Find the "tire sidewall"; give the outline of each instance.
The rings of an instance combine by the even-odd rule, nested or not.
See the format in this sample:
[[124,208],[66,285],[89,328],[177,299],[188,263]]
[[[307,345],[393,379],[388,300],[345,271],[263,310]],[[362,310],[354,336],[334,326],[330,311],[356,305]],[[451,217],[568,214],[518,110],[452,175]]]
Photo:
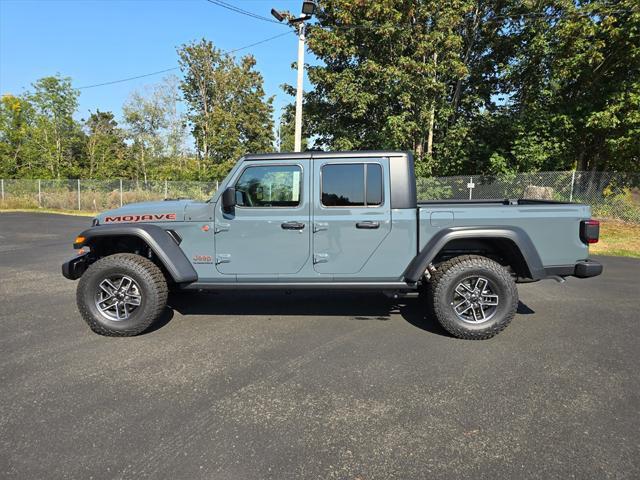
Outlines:
[[[456,334],[461,331],[480,334],[487,332],[502,330],[504,324],[508,324],[511,320],[517,306],[518,297],[515,284],[506,271],[498,272],[491,268],[478,266],[469,267],[462,264],[451,269],[440,278],[434,292],[434,302],[437,310],[444,317],[440,319],[444,327],[452,333]],[[491,283],[492,290],[500,297],[496,312],[490,320],[476,324],[465,322],[458,317],[453,309],[452,302],[456,286],[464,279],[476,276],[486,277]],[[498,268],[503,268],[497,264]],[[456,332],[451,332],[452,328]]]
[[[83,302],[85,308],[91,316],[93,321],[106,329],[114,331],[123,331],[142,330],[149,325],[157,295],[149,276],[137,269],[122,265],[118,266],[113,265],[105,266],[96,261],[85,273],[81,278],[79,301]],[[106,318],[98,309],[95,303],[95,298],[99,283],[110,276],[122,276],[125,275],[131,277],[139,286],[141,293],[141,303],[127,320],[113,321]]]

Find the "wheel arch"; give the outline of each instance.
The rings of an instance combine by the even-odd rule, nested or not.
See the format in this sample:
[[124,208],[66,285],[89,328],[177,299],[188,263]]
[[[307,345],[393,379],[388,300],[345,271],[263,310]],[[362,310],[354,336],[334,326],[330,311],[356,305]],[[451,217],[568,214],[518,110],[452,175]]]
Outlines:
[[[86,246],[99,251],[107,246],[113,247],[118,242],[139,242],[150,249],[175,283],[189,283],[197,281],[198,275],[182,250],[173,238],[164,229],[157,225],[146,224],[144,225],[105,225],[93,227],[82,232],[79,236],[83,238],[82,242],[74,243],[74,248],[80,248]],[[116,250],[111,253],[120,253]]]
[[452,227],[440,230],[431,238],[420,252],[410,263],[405,270],[404,279],[408,282],[417,282],[422,276],[429,265],[443,256],[445,252],[455,251],[457,246],[460,254],[474,253],[471,245],[483,246],[502,255],[520,278],[538,280],[545,277],[544,269],[538,252],[530,238],[524,230],[518,227]]

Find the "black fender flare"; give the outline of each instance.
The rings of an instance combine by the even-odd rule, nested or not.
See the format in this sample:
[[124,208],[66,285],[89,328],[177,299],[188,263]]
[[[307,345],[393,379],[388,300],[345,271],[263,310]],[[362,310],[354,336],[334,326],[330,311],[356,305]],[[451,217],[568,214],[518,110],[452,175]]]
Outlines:
[[447,243],[453,240],[462,239],[484,239],[501,238],[513,241],[522,255],[530,274],[531,279],[538,280],[546,277],[543,265],[537,250],[527,233],[521,228],[516,226],[504,227],[498,226],[490,227],[453,227],[442,229],[431,238],[420,252],[410,263],[405,270],[404,275],[405,282],[415,283],[421,278],[430,264]]
[[193,266],[177,243],[170,237],[166,230],[157,225],[149,224],[120,224],[118,225],[103,225],[93,227],[82,232],[79,236],[85,238],[81,243],[74,243],[74,248],[79,248],[86,245],[90,246],[93,239],[122,236],[136,236],[146,243],[164,266],[176,283],[189,283],[197,281],[198,276]]

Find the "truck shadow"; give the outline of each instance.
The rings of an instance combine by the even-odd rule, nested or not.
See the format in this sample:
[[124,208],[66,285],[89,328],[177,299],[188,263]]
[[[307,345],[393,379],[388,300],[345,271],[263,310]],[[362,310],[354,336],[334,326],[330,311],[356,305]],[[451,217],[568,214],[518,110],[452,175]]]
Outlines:
[[[163,315],[146,333],[150,333],[163,327],[172,321],[175,311],[184,316],[201,315],[216,315],[240,317],[250,315],[312,317],[333,316],[350,317],[348,321],[390,321],[393,315],[398,315],[409,324],[424,331],[434,334],[451,337],[440,325],[430,312],[426,304],[420,298],[409,298],[393,299],[376,292],[327,292],[297,291],[289,293],[278,291],[247,292],[239,291],[219,292],[181,292],[169,294],[168,307]],[[529,307],[520,302],[518,308],[518,314],[526,314],[535,313]]]

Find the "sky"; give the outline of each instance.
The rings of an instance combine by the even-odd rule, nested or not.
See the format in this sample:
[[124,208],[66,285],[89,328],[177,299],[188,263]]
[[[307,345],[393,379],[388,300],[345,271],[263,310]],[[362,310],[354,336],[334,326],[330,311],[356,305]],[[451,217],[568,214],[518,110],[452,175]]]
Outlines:
[[[223,50],[235,49],[289,31],[288,27],[238,14],[203,0],[0,0],[0,94],[20,94],[29,89],[32,83],[41,77],[59,74],[70,77],[75,88],[146,74],[178,66],[176,48],[184,43],[205,37]],[[293,33],[241,51],[234,55],[254,54],[257,62],[256,68],[264,75],[266,95],[275,95],[274,105],[277,117],[282,106],[294,101],[279,88],[284,83],[295,85],[296,73],[290,66],[297,58],[297,37]],[[80,90],[78,118],[87,118],[89,110],[113,111],[120,119],[122,106],[133,90],[144,91],[145,87],[158,82],[171,73],[180,74],[176,71],[121,83]],[[299,14],[302,0],[225,0],[230,4],[269,18],[272,7]],[[315,61],[306,51],[305,62]]]

